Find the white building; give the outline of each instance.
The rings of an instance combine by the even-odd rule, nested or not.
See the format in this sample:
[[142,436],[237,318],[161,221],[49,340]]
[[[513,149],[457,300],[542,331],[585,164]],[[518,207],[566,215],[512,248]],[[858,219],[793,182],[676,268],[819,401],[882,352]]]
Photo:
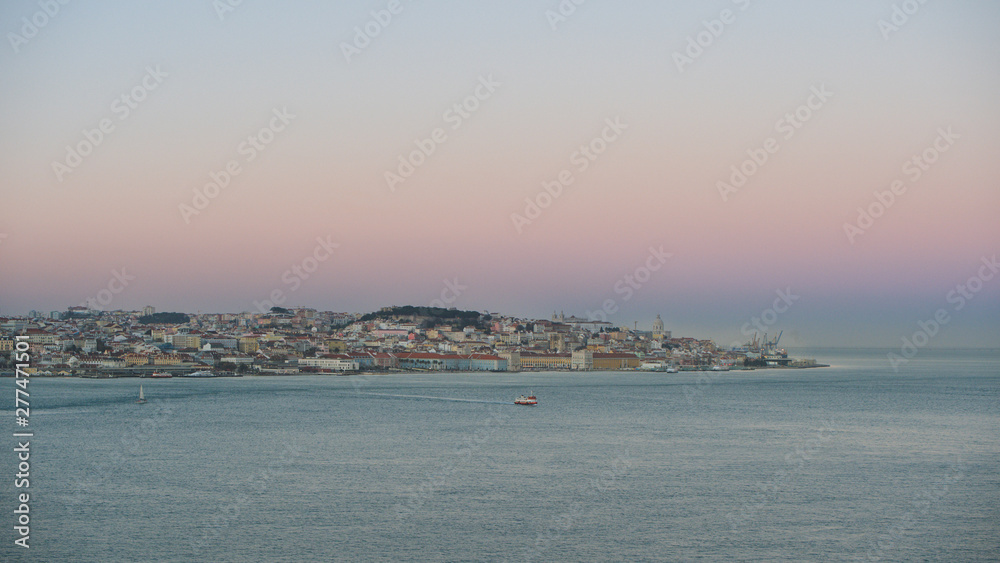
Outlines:
[[356,371],[360,369],[360,363],[356,360],[340,358],[333,358],[322,357],[318,358],[302,358],[297,361],[300,368],[305,367],[311,367],[323,370],[336,371]]
[[508,360],[496,355],[486,354],[471,354],[469,357],[469,371],[506,371],[508,366]]
[[579,350],[572,352],[571,361],[571,370],[593,370],[593,351],[585,349],[583,350]]
[[499,353],[499,357],[505,359],[507,363],[507,369],[510,371],[520,371],[521,367],[521,359],[520,352],[516,350],[511,351],[507,351]]

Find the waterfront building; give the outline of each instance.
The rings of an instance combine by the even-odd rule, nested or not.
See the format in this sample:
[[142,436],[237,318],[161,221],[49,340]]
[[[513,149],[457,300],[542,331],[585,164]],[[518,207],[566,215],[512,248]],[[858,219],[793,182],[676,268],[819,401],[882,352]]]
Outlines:
[[159,354],[151,356],[151,364],[159,366],[170,366],[179,365],[184,362],[186,356],[179,354]]
[[572,352],[571,359],[571,369],[576,370],[590,370],[594,369],[594,351],[587,349],[583,349]]
[[237,365],[241,365],[252,366],[255,362],[255,357],[246,355],[236,352],[231,353],[227,353],[218,357],[217,364],[227,363]]
[[635,353],[593,353],[593,369],[598,370],[612,370],[633,369],[637,368],[641,365],[642,361]]
[[545,370],[554,369],[569,369],[571,366],[571,353],[539,353],[522,351],[520,361],[521,368],[541,369]]
[[125,353],[122,357],[124,363],[126,367],[141,365],[147,365],[149,362],[149,358],[146,354],[130,353]]
[[300,358],[297,363],[300,368],[316,368],[322,371],[356,371],[360,369],[359,361],[342,355],[327,355],[327,356],[316,358]]
[[373,354],[376,366],[383,369],[394,368],[398,368],[398,358],[393,354],[385,352],[378,352]]
[[410,369],[441,370],[453,371],[462,369],[461,360],[461,356],[450,354],[446,354],[415,352],[397,353],[399,368]]
[[515,350],[498,353],[499,356],[507,361],[507,367],[508,371],[520,371],[521,367],[521,358],[520,351]]
[[375,357],[373,353],[365,351],[366,352],[350,352],[345,355],[351,359],[358,362],[360,369],[373,369],[376,365]]
[[507,371],[507,361],[499,356],[490,354],[471,354],[469,357],[469,371]]

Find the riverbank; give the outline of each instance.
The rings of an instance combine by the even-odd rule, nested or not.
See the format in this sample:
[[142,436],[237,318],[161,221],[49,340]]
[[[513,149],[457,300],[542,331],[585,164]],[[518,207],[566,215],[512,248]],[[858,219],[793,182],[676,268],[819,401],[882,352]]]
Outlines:
[[[758,367],[733,366],[721,369],[715,366],[682,366],[675,371],[640,369],[609,370],[527,369],[512,371],[465,370],[461,371],[406,369],[395,369],[380,371],[296,372],[287,371],[279,372],[258,372],[241,374],[229,372],[218,372],[214,375],[205,375],[173,374],[167,377],[151,375],[147,373],[109,373],[101,372],[79,373],[55,373],[37,372],[29,375],[34,378],[121,379],[125,378],[144,379],[203,379],[257,377],[316,376],[335,376],[339,377],[385,375],[422,374],[452,374],[456,375],[471,374],[556,373],[576,374],[591,373],[619,373],[623,374],[636,373],[673,375],[691,372],[744,372],[767,370],[790,370],[832,367],[828,364],[811,363],[806,365],[785,365]],[[15,377],[15,370],[0,372],[0,377]]]

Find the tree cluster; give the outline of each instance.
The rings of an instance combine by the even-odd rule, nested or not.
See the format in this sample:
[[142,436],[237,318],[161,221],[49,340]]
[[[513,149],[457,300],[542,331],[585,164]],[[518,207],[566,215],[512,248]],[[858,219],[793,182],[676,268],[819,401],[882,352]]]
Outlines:
[[490,315],[474,311],[467,311],[437,307],[419,307],[407,305],[370,313],[364,315],[358,319],[359,323],[381,319],[397,319],[403,317],[411,318],[416,322],[420,323],[421,328],[431,328],[444,325],[455,325],[459,327],[473,326],[479,329],[485,329],[487,324],[491,319]]
[[184,313],[168,312],[162,312],[149,315],[144,315],[138,318],[138,324],[184,324],[190,322],[190,317]]

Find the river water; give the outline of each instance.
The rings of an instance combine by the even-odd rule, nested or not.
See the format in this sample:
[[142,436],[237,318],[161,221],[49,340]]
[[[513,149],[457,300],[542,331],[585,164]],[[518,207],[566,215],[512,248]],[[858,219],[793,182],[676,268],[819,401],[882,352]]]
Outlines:
[[[881,350],[819,350],[794,353],[832,364],[832,368],[716,373],[547,373],[257,377],[204,379],[32,379],[30,489],[14,488],[16,438],[0,453],[2,526],[0,561],[720,561],[999,560],[1000,528],[1000,352],[923,350],[896,373]],[[15,497],[30,491],[30,550],[14,546]],[[6,398],[0,413],[14,433],[13,379],[0,379]],[[514,397],[535,392],[538,407],[514,406]],[[135,404],[141,382],[148,402]]]

